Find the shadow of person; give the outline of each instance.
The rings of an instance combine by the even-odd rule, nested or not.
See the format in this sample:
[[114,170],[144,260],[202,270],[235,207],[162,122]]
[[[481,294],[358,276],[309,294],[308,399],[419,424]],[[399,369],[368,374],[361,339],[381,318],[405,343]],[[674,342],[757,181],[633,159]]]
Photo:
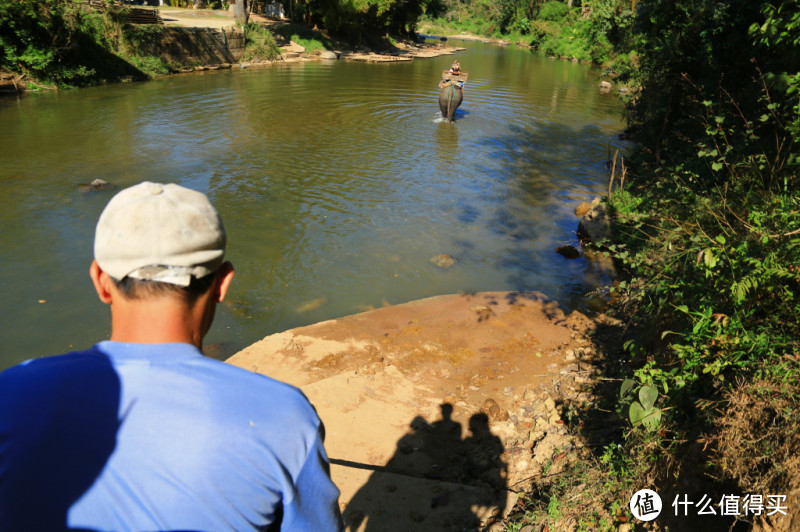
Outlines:
[[68,529],[67,514],[70,508],[92,485],[103,469],[116,444],[120,390],[119,378],[107,357],[90,351],[78,355],[41,359],[6,370],[0,385],[0,461],[0,522],[4,531],[59,531]]
[[488,415],[481,413],[476,413],[470,418],[469,425],[470,436],[464,440],[463,445],[467,463],[465,474],[465,481],[472,485],[483,486],[492,494],[486,505],[494,509],[488,517],[489,525],[502,519],[506,503],[507,471],[507,465],[501,458],[504,448],[501,439],[490,432]]
[[491,434],[486,416],[476,414],[470,424],[472,437],[462,440],[462,424],[452,419],[453,406],[446,403],[440,406],[441,418],[431,424],[419,415],[410,422],[409,430],[398,442],[395,453],[385,466],[369,466],[375,471],[349,502],[343,516],[347,530],[354,532],[435,531],[478,530],[490,522],[493,516],[502,514],[505,506],[505,466],[501,458],[503,447],[499,439]]

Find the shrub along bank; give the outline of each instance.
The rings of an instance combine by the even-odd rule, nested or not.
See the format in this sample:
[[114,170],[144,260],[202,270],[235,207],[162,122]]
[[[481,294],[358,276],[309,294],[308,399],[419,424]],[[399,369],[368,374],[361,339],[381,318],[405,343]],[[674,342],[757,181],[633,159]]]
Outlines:
[[[621,268],[625,278],[613,288],[615,313],[628,324],[618,358],[608,361],[598,406],[580,409],[574,431],[598,415],[617,428],[598,449],[592,463],[582,463],[557,479],[546,479],[508,527],[514,531],[531,522],[546,522],[557,529],[569,519],[580,529],[611,529],[623,523],[637,524],[627,506],[634,492],[647,487],[661,494],[665,510],[654,526],[685,528],[699,519],[694,505],[685,518],[674,518],[674,497],[698,503],[707,495],[716,514],[707,524],[726,528],[735,521],[744,529],[782,521],[781,530],[800,528],[800,303],[800,54],[800,2],[796,0],[757,2],[726,0],[639,0],[631,25],[637,68],[628,73],[639,88],[629,105],[630,134],[638,145],[627,163],[626,189],[614,189],[607,202],[615,223],[615,240],[601,247]],[[757,512],[758,500],[771,505],[770,511]],[[617,417],[603,416],[603,409],[616,411]]]
[[[32,88],[38,85],[54,87],[76,87],[108,82],[142,80],[176,71],[183,65],[174,65],[157,56],[149,55],[142,50],[152,50],[152,42],[164,28],[158,25],[136,25],[125,23],[128,8],[108,3],[98,10],[89,7],[86,3],[73,0],[0,0],[0,68],[25,76]],[[248,24],[244,26],[247,60],[268,60],[278,56],[278,48],[271,34],[262,27],[255,24]]]

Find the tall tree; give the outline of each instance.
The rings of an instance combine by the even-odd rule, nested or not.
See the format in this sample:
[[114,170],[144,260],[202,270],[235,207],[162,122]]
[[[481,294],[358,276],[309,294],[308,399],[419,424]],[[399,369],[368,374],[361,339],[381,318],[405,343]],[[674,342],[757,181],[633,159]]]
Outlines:
[[246,24],[249,19],[249,11],[247,3],[247,0],[235,0],[234,7],[234,16],[236,21],[241,24]]

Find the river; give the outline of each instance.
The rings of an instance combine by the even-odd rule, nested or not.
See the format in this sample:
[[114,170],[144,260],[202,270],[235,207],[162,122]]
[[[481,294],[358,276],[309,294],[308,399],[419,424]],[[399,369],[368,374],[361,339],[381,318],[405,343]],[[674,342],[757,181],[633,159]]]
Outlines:
[[[0,98],[0,290],[0,369],[29,358],[87,347],[109,335],[108,309],[96,299],[88,274],[95,221],[114,192],[84,190],[79,186],[99,178],[123,188],[144,180],[178,183],[208,193],[222,215],[229,237],[228,255],[238,273],[207,340],[209,355],[223,359],[267,334],[372,308],[441,294],[490,290],[539,290],[569,309],[591,309],[595,303],[584,295],[607,280],[587,259],[567,260],[553,251],[560,244],[576,244],[574,205],[603,193],[608,177],[604,162],[624,143],[617,138],[623,126],[619,99],[598,90],[600,69],[550,59],[523,49],[471,42],[457,42],[467,48],[456,56],[469,76],[463,104],[451,125],[439,119],[436,84],[453,56],[398,63],[311,62],[173,76],[161,80]],[[436,254],[450,254],[456,261],[451,268],[439,268],[429,261]]]

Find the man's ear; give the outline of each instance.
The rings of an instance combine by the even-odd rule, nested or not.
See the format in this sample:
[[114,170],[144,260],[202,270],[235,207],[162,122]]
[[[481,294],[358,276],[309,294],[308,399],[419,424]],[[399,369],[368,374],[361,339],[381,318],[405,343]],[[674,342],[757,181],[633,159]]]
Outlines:
[[111,293],[111,287],[113,284],[111,277],[102,270],[96,260],[93,260],[90,267],[90,275],[99,298],[104,304],[110,304],[112,300]]
[[217,273],[217,281],[215,284],[214,300],[219,303],[225,299],[226,295],[234,276],[234,269],[232,264],[228,260],[221,265],[221,266]]

